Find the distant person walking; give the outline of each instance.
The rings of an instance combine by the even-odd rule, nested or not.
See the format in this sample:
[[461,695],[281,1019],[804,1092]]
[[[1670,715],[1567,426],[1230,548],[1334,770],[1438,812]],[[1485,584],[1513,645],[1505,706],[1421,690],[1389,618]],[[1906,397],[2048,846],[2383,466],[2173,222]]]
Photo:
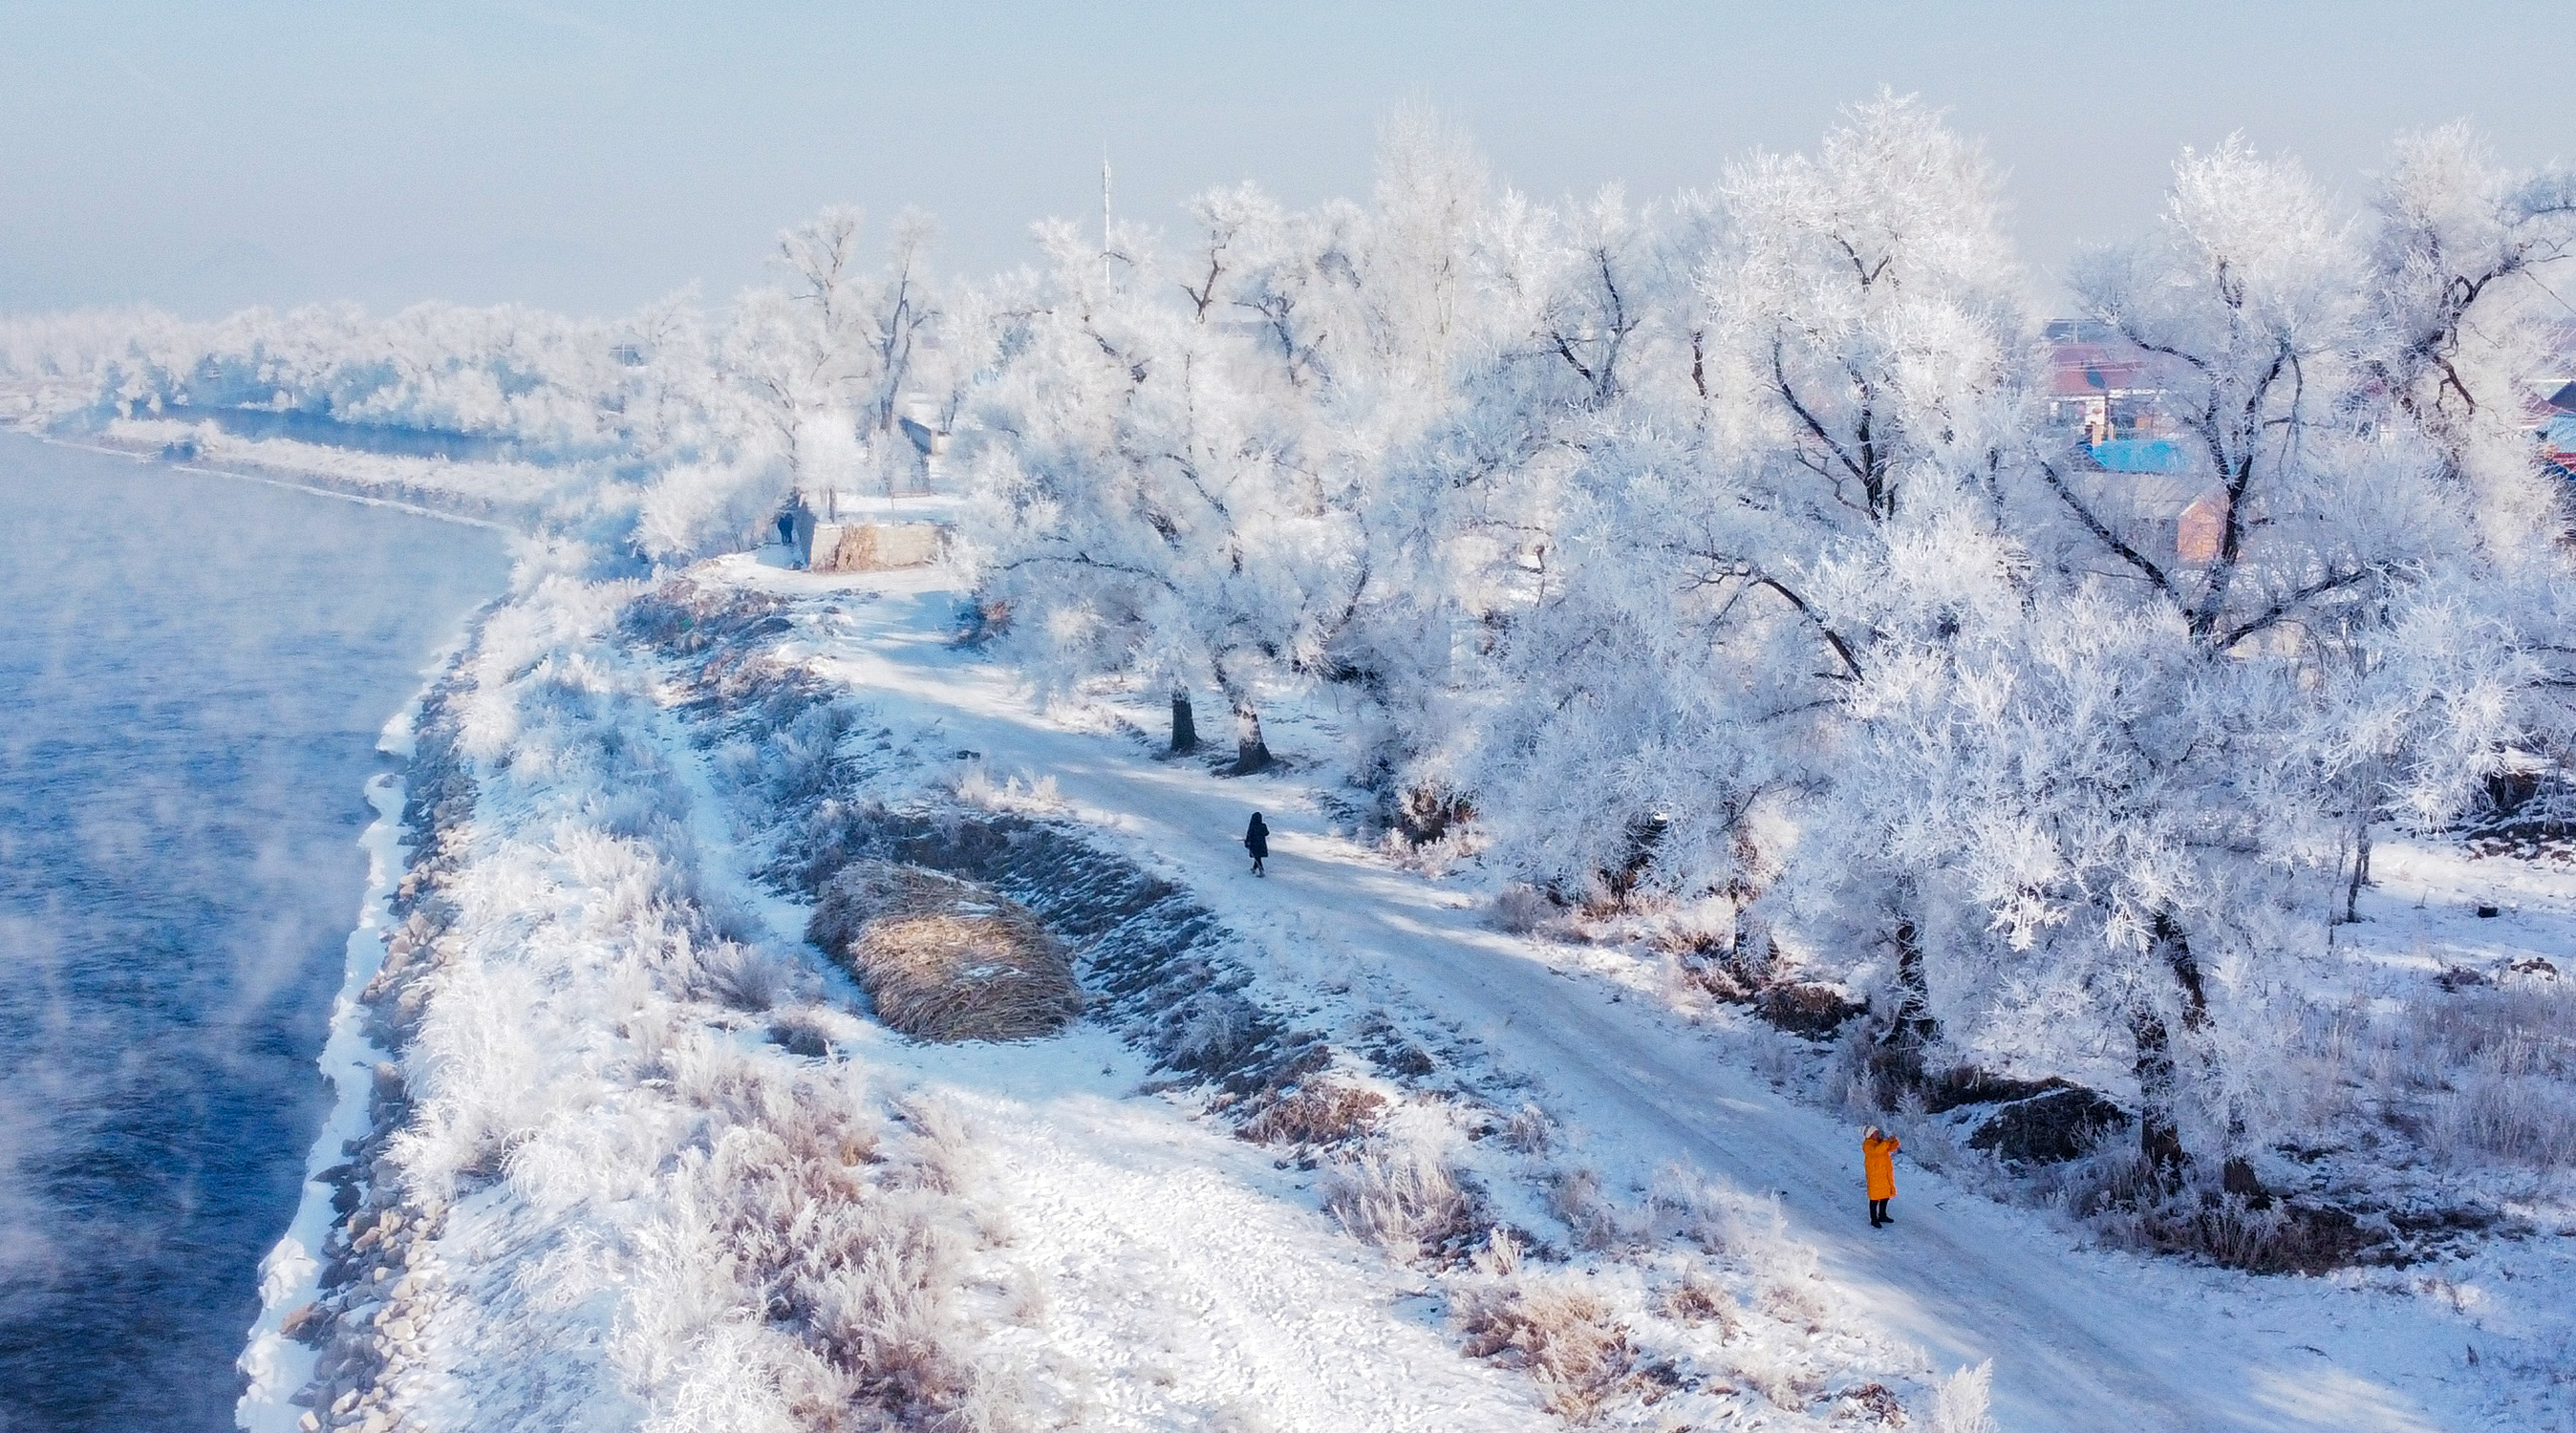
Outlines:
[[1262,815],[1256,811],[1251,817],[1243,839],[1243,844],[1251,856],[1253,875],[1265,876],[1264,863],[1269,852],[1269,832]]
[[1872,1228],[1877,1228],[1893,1222],[1887,1206],[1895,1193],[1892,1168],[1892,1154],[1901,1147],[1900,1140],[1882,1133],[1874,1124],[1864,1131],[1863,1149]]

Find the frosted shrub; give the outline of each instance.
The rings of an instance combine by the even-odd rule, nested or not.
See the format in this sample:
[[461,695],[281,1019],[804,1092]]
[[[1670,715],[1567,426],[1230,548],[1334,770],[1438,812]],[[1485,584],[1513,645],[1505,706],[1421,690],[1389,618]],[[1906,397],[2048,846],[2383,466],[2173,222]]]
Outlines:
[[1498,928],[1513,934],[1534,934],[1544,929],[1558,917],[1558,907],[1540,891],[1527,883],[1514,882],[1506,885],[1494,897],[1491,919]]
[[1219,1071],[1233,1064],[1251,1049],[1258,1025],[1257,1012],[1247,999],[1232,991],[1210,990],[1191,997],[1167,1019],[1168,1059],[1176,1068],[1204,1072]]
[[537,988],[524,971],[466,958],[442,971],[436,1011],[405,1055],[406,1079],[422,1115],[397,1139],[395,1149],[416,1187],[431,1198],[451,1198],[458,1180],[495,1174],[511,1141],[543,1119],[550,1060],[525,1015],[539,1004]]
[[1776,1342],[1765,1339],[1748,1339],[1728,1344],[1726,1354],[1728,1373],[1777,1408],[1792,1413],[1803,1411],[1823,1385],[1796,1355],[1781,1348]]
[[1621,1241],[1627,1234],[1617,1208],[1604,1196],[1598,1175],[1584,1166],[1560,1171],[1549,1183],[1546,1201],[1549,1212],[1565,1224],[1576,1246],[1588,1250],[1604,1250]]
[[1537,1104],[1525,1103],[1510,1115],[1502,1134],[1507,1147],[1520,1154],[1534,1157],[1546,1154],[1555,1141],[1555,1124]]
[[836,701],[811,704],[770,737],[771,768],[766,783],[768,799],[781,806],[807,802],[824,791],[830,782],[835,755],[844,737],[858,724],[863,713],[854,703]]
[[967,763],[954,783],[953,793],[962,804],[983,811],[1002,812],[1020,809],[1061,810],[1063,803],[1057,779],[1052,773],[1033,777],[1023,772],[996,781],[985,763],[978,761]]
[[987,766],[981,760],[965,763],[952,788],[954,796],[963,804],[981,810],[997,810],[1002,802],[1003,790],[1000,784],[995,782]]
[[683,563],[719,551],[734,550],[768,521],[789,488],[791,477],[784,464],[756,460],[742,463],[710,462],[682,464],[666,470],[646,493],[636,518],[633,538],[637,551],[657,562]]
[[1323,1187],[1325,1208],[1351,1233],[1407,1264],[1431,1254],[1473,1228],[1474,1203],[1458,1182],[1442,1148],[1430,1137],[1417,1135],[1386,1140],[1352,1158],[1327,1166]]
[[917,1098],[904,1101],[898,1109],[914,1134],[905,1146],[905,1166],[909,1183],[940,1193],[958,1193],[965,1188],[971,1176],[982,1169],[982,1158],[963,1114],[947,1101],[933,1098]]
[[1989,1414],[1992,1361],[1988,1360],[1972,1368],[1960,1368],[1939,1386],[1928,1422],[1927,1433],[2001,1433]]
[[798,966],[758,948],[721,937],[697,951],[695,976],[688,982],[692,991],[722,1004],[749,1012],[767,1011],[791,996],[804,993],[811,983],[810,976]]
[[707,1107],[717,1129],[710,1148],[684,1162],[685,1207],[701,1211],[718,1264],[729,1271],[736,1295],[802,1335],[779,1380],[791,1404],[812,1418],[857,1399],[912,1423],[946,1417],[979,1401],[972,1332],[953,1302],[961,1262],[974,1243],[971,1222],[954,1196],[970,1178],[965,1131],[949,1110],[932,1104],[906,1106],[907,1134],[889,1143],[844,1073],[754,1057],[715,1039],[695,1037],[673,1081]]
[[1638,1354],[1610,1305],[1575,1276],[1540,1276],[1516,1267],[1465,1287],[1453,1302],[1453,1315],[1467,1337],[1465,1349],[1470,1357],[1491,1358],[1528,1372],[1540,1385],[1543,1407],[1579,1425],[1593,1421],[1606,1402],[1629,1391],[1636,1378]]
[[1649,1187],[1646,1217],[1650,1231],[1659,1239],[1676,1235],[1689,1239],[1710,1255],[1737,1254],[1752,1246],[1758,1229],[1779,1227],[1777,1208],[1716,1184],[1682,1165],[1672,1164],[1661,1169]]

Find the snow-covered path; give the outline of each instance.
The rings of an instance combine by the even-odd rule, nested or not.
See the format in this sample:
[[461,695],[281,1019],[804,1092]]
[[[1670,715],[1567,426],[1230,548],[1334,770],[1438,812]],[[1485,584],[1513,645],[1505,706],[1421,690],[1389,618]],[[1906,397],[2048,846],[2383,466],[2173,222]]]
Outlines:
[[873,1064],[930,1081],[971,1124],[975,1140],[1010,1193],[1014,1263],[1035,1273],[1056,1316],[996,1335],[1061,1384],[1060,1405],[1083,1412],[1085,1427],[1543,1430],[1555,1426],[1526,1380],[1459,1357],[1427,1305],[1386,1298],[1384,1263],[1314,1217],[1280,1218],[1297,1175],[1273,1168],[1268,1152],[1177,1117],[1164,1103],[1120,1098],[1152,1073],[1111,1031],[1091,1026],[1038,1046],[916,1045],[889,1039],[869,1052]]
[[[1672,1161],[1781,1197],[1794,1234],[1818,1247],[1825,1271],[1890,1333],[1923,1346],[1939,1368],[1994,1359],[1995,1414],[2007,1430],[2428,1430],[2443,1427],[2397,1384],[2441,1377],[2442,1359],[2385,1307],[2352,1328],[2313,1297],[2211,1296],[2209,1278],[2147,1261],[2073,1250],[2043,1221],[1951,1189],[1924,1171],[1901,1171],[1896,1226],[1873,1232],[1864,1221],[1856,1135],[1845,1124],[1780,1097],[1755,1074],[1719,1059],[1702,1034],[1608,982],[1556,970],[1543,946],[1488,930],[1460,896],[1390,867],[1328,829],[1313,793],[1294,778],[1225,780],[1198,763],[1150,761],[1131,740],[1066,729],[1039,716],[1007,673],[943,643],[952,601],[928,575],[888,579],[875,600],[849,604],[817,663],[890,711],[941,724],[942,740],[981,753],[994,772],[1052,777],[1074,817],[1194,891],[1246,932],[1280,934],[1347,956],[1380,1002],[1434,1014],[1481,1041],[1504,1071],[1531,1079],[1555,1113],[1593,1138],[1584,1151],[1612,1181],[1636,1181]],[[1251,880],[1235,844],[1248,809],[1263,809],[1273,830],[1272,877]],[[810,594],[816,580],[758,571],[764,584]]]

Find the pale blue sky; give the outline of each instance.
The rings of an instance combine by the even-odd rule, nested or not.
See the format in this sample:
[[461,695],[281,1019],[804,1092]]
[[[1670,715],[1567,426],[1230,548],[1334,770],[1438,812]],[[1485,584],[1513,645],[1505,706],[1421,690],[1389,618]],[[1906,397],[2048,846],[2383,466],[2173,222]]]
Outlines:
[[2291,150],[2351,194],[2397,130],[2468,116],[2519,164],[2576,155],[2576,21],[2565,3],[1810,4],[1132,4],[1088,13],[1071,7],[561,4],[75,4],[8,0],[0,82],[0,308],[151,299],[201,311],[238,302],[349,296],[381,309],[426,296],[621,311],[696,279],[715,300],[755,277],[773,231],[831,201],[885,216],[912,202],[940,217],[944,266],[978,273],[1025,259],[1031,219],[1095,213],[1102,146],[1116,162],[1121,213],[1174,222],[1182,197],[1212,184],[1255,178],[1292,203],[1367,190],[1377,121],[1398,101],[1421,96],[1470,125],[1505,181],[1550,196],[1624,180],[1636,196],[1707,183],[1737,153],[1809,145],[1842,104],[1889,85],[1945,105],[2008,169],[2026,256],[2054,269],[2080,240],[2123,236],[2149,221],[2173,151],[2243,129],[2259,147]]

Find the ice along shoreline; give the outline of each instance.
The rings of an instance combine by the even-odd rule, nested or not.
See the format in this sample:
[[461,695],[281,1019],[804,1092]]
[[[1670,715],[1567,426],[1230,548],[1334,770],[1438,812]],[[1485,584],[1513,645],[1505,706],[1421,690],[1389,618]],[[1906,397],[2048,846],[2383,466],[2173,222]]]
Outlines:
[[291,1399],[313,1379],[320,1351],[292,1337],[291,1321],[319,1298],[323,1243],[342,1213],[343,1194],[358,1176],[348,1153],[374,1131],[371,1110],[380,1072],[392,1055],[370,1035],[363,993],[382,968],[395,919],[392,902],[412,852],[404,821],[419,716],[430,688],[457,660],[465,645],[461,635],[434,659],[422,688],[386,723],[376,750],[406,763],[404,772],[379,774],[367,781],[364,793],[377,815],[359,838],[370,867],[355,926],[345,942],[344,975],[317,1064],[332,1089],[331,1106],[310,1148],[296,1212],[286,1231],[259,1264],[261,1308],[236,1365],[249,1382],[236,1407],[236,1425],[250,1433],[296,1433],[305,1411]]

